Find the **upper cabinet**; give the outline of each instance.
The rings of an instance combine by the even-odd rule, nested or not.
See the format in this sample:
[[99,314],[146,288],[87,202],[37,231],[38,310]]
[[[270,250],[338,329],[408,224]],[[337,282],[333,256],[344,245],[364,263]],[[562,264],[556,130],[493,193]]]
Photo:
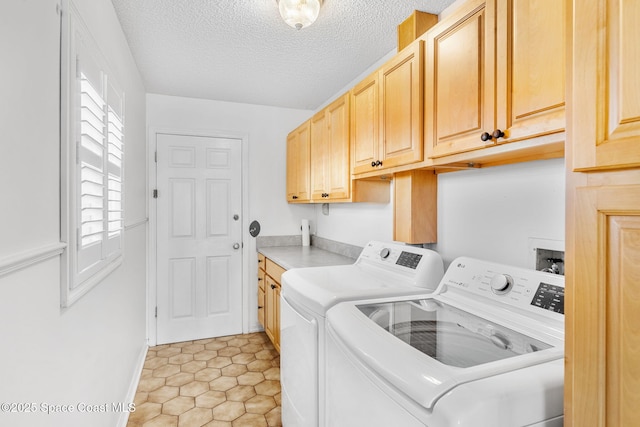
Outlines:
[[420,40],[405,49],[384,65],[380,71],[380,119],[381,157],[379,161],[384,163],[380,166],[386,168],[418,162],[423,159],[423,95],[423,66],[424,42]]
[[370,171],[375,167],[375,163],[379,156],[379,124],[378,81],[379,73],[375,72],[356,85],[351,91],[351,116],[350,121],[352,170],[354,174]]
[[637,46],[640,36],[638,21],[640,14],[640,3],[636,0],[583,0],[574,3],[573,66],[580,73],[574,72],[572,93],[573,101],[573,117],[572,138],[574,149],[573,164],[574,170],[591,170],[636,167],[640,166],[640,98],[638,94],[640,71],[640,57]]
[[287,138],[287,162],[286,183],[287,201],[295,203],[304,202],[309,202],[310,198],[310,122],[307,121],[290,133]]
[[420,39],[403,50],[377,71],[354,87],[351,92],[352,113],[351,118],[351,147],[353,174],[359,174],[418,162],[423,159],[423,140],[422,136],[423,118],[423,58],[424,44]]
[[319,202],[348,201],[351,196],[351,181],[349,147],[349,94],[345,94],[318,113],[311,120],[311,138],[310,142],[311,150],[311,200]]
[[425,74],[425,145],[429,157],[440,157],[503,143],[536,138],[564,138],[565,118],[565,2],[554,0],[472,0],[441,22],[426,35]]

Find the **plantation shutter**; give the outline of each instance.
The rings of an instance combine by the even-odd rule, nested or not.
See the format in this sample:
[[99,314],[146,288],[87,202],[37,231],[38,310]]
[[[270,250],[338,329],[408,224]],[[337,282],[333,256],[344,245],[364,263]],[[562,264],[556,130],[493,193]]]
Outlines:
[[113,84],[109,83],[108,88],[107,105],[108,109],[107,116],[107,188],[108,192],[107,205],[107,217],[108,221],[107,232],[107,257],[121,250],[123,228],[124,224],[123,211],[123,166],[124,132],[123,114],[124,100],[121,92],[117,90]]
[[124,104],[123,95],[110,80],[90,50],[80,39],[77,44],[76,68],[76,147],[77,153],[76,181],[77,253],[77,278],[73,286],[78,285],[103,267],[105,263],[120,255],[122,246],[123,218],[123,173],[124,131],[123,114]]

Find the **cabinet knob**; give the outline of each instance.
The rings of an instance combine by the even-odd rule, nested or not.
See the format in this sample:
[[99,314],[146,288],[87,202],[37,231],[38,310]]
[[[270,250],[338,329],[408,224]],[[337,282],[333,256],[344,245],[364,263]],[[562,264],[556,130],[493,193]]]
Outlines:
[[505,133],[499,129],[497,129],[493,132],[492,137],[495,139],[497,139],[505,136]]
[[273,284],[270,285],[271,289],[275,289],[277,287]]
[[264,280],[261,278],[256,279],[259,281],[260,281]]
[[492,139],[492,135],[487,132],[485,132],[481,134],[481,140],[486,142]]
[[293,197],[292,195],[292,199],[298,199],[298,196],[294,195]]
[[382,166],[382,161],[378,160],[374,163],[376,163],[376,166]]
[[376,161],[372,161],[371,164],[372,167],[376,167],[377,163],[376,165]]
[[262,306],[258,306],[258,309],[262,309],[265,307]]

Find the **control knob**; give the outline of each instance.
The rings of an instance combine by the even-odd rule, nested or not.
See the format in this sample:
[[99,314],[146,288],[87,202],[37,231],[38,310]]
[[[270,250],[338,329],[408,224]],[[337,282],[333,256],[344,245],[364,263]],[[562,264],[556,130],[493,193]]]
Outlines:
[[389,257],[390,253],[390,249],[388,248],[383,248],[380,252],[380,257],[383,259],[385,259]]
[[492,291],[497,294],[503,294],[509,292],[513,284],[513,280],[511,276],[504,274],[497,274],[491,279],[490,284]]

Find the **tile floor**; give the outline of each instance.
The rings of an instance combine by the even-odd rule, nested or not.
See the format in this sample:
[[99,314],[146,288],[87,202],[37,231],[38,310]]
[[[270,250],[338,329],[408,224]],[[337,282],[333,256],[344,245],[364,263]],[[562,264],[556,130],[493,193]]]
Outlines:
[[262,427],[281,426],[279,355],[266,335],[262,333],[230,336],[162,345],[150,348],[144,366],[135,399],[136,411],[130,414],[127,427],[201,427]]

